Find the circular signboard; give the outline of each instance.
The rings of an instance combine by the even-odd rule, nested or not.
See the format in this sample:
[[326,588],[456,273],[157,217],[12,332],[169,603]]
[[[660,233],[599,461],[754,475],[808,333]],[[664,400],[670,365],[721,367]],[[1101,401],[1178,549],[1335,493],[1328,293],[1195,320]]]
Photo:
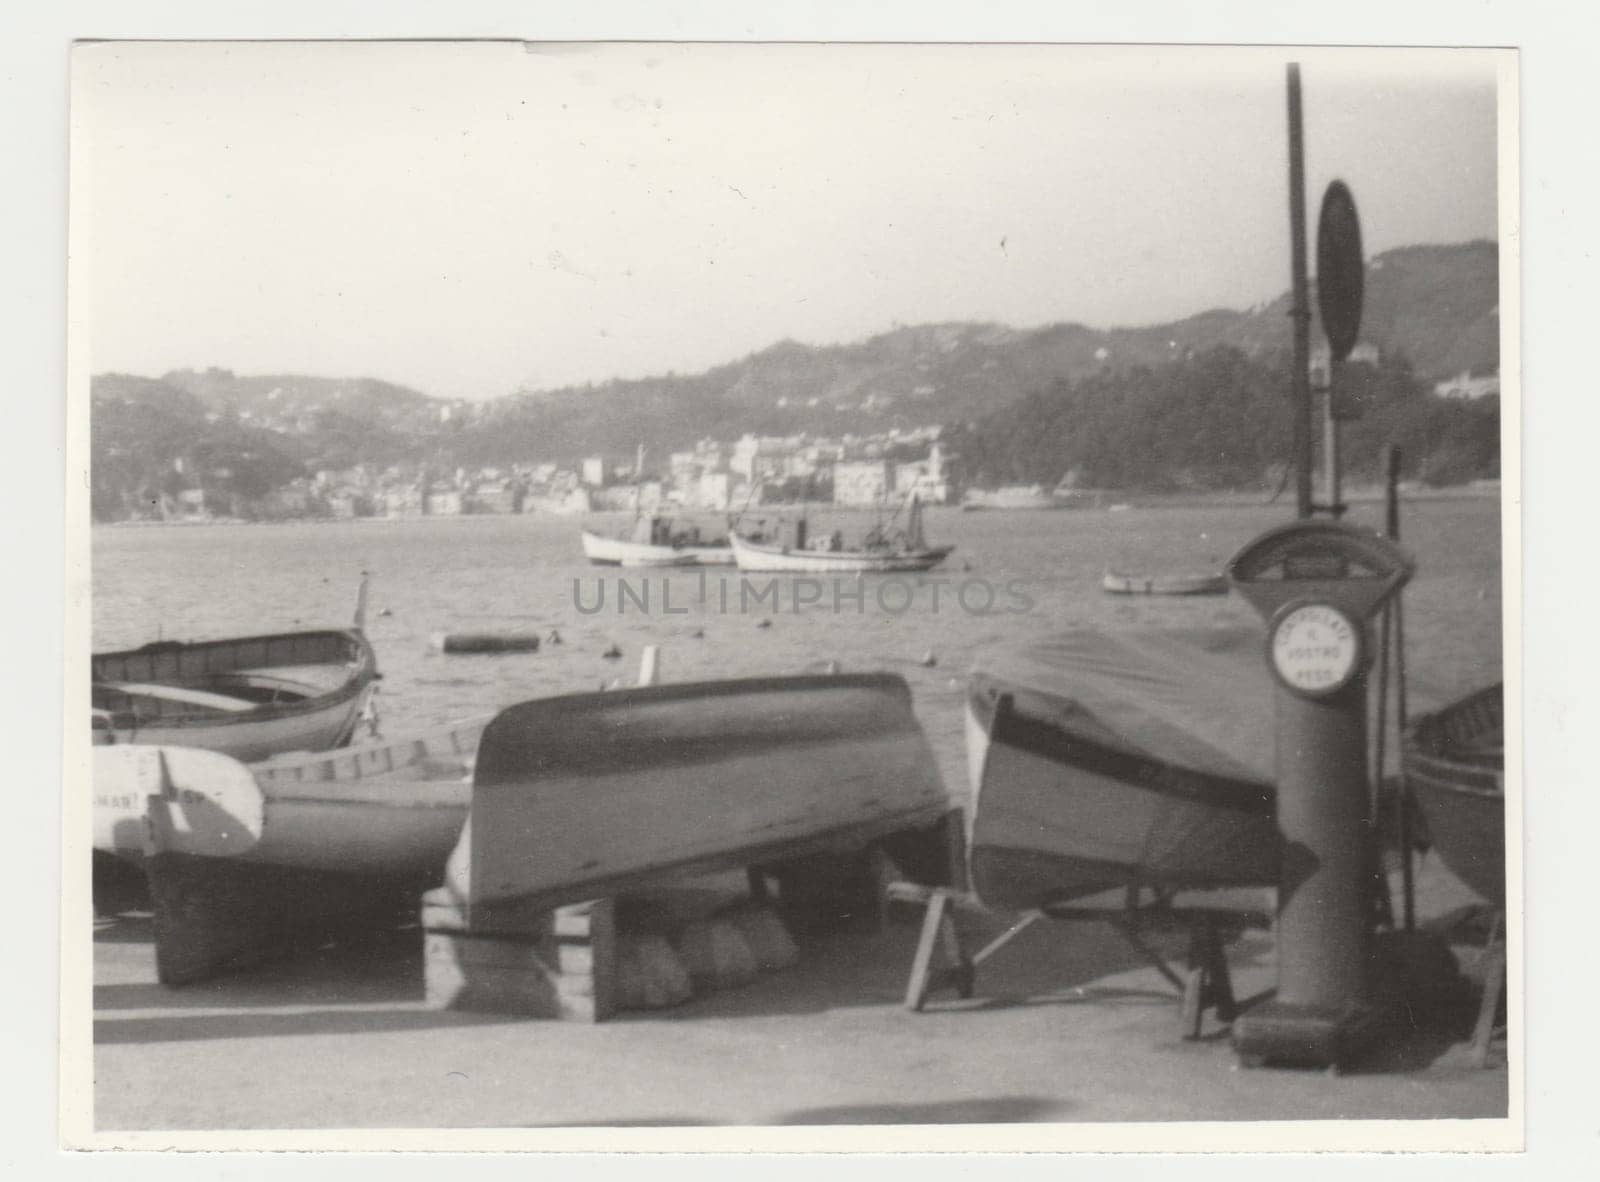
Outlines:
[[1291,607],[1278,618],[1271,631],[1270,644],[1271,663],[1276,674],[1285,685],[1296,692],[1312,696],[1331,694],[1348,685],[1358,670],[1361,654],[1361,631],[1342,611],[1328,604],[1310,603]]
[[1364,266],[1359,221],[1353,197],[1345,183],[1336,180],[1330,184],[1324,195],[1318,225],[1317,254],[1317,281],[1319,309],[1333,359],[1337,362],[1343,361],[1356,344],[1359,332],[1364,291]]

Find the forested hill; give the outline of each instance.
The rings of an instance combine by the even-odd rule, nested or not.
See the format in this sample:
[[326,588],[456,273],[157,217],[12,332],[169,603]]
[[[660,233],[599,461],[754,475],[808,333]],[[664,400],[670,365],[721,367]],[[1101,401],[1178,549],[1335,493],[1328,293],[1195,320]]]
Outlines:
[[[730,441],[742,434],[872,435],[897,427],[949,424],[965,431],[976,472],[1053,480],[1062,453],[1076,466],[1093,455],[1110,481],[1150,484],[1227,481],[1280,452],[1267,436],[1287,421],[1278,398],[1289,340],[1288,295],[1247,310],[1213,310],[1162,326],[1102,329],[1066,323],[1030,329],[968,323],[900,327],[854,344],[815,346],[786,341],[700,374],[663,376],[451,402],[378,379],[236,374],[226,369],[184,370],[153,378],[103,373],[93,378],[92,443],[97,512],[119,515],[157,488],[182,488],[197,472],[224,473],[230,495],[245,500],[305,473],[360,464],[432,465],[435,469],[571,460],[584,455],[630,456],[642,442],[657,458],[707,436]],[[1498,253],[1492,242],[1391,250],[1369,261],[1362,340],[1378,347],[1387,367],[1407,366],[1416,392],[1463,371],[1494,372],[1498,366]],[[1150,410],[1157,405],[1194,428],[1152,448]],[[1029,428],[1036,416],[1062,423],[1060,437]]]

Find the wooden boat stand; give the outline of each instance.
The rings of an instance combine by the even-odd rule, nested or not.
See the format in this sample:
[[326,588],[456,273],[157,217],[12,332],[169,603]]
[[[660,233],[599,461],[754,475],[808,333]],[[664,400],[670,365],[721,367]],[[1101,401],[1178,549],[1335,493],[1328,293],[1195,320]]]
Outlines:
[[1506,964],[1505,915],[1504,910],[1496,910],[1493,915],[1489,935],[1481,955],[1484,968],[1483,991],[1471,1046],[1472,1061],[1479,1068],[1487,1066],[1490,1048],[1496,1034],[1504,1035],[1506,1027],[1495,1022],[1500,1003],[1505,993]]
[[[926,904],[924,920],[905,996],[906,1009],[921,1011],[930,993],[952,987],[963,998],[973,997],[977,967],[1030,927],[1044,919],[1105,922],[1180,992],[1183,1038],[1194,1039],[1200,1036],[1204,1011],[1214,1010],[1220,1023],[1231,1023],[1239,1011],[1224,950],[1224,935],[1270,922],[1263,914],[1226,909],[1170,906],[1170,896],[1158,893],[1154,902],[1141,903],[1141,889],[1130,888],[1123,909],[1054,905],[1016,914],[993,910],[971,893],[898,881],[887,886],[890,900]],[[1015,915],[1013,922],[1001,933],[973,952],[969,947],[954,916],[958,913],[990,917]],[[1181,974],[1145,940],[1147,934],[1176,930],[1188,932],[1187,969]],[[947,965],[936,971],[933,966],[936,949],[942,949]]]

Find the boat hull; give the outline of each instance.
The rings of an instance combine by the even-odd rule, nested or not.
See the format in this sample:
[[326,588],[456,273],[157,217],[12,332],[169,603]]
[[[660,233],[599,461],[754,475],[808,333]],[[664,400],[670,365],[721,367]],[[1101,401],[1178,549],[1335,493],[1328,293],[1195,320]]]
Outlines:
[[542,907],[611,894],[685,870],[751,865],[795,855],[796,849],[840,846],[932,823],[949,811],[948,798],[903,680],[889,675],[834,675],[691,683],[537,700],[504,711],[485,733],[476,770],[467,865],[451,864],[449,885],[473,904],[534,900]]
[[1201,573],[1157,575],[1135,574],[1109,571],[1103,576],[1102,585],[1105,592],[1118,595],[1188,596],[1225,595],[1230,590],[1226,575]]
[[250,765],[210,752],[136,745],[98,748],[95,753],[95,849],[132,860],[172,854],[433,885],[441,879],[444,864],[460,835],[471,799],[470,775],[476,747],[489,720],[486,716],[422,735],[315,755],[292,754]]
[[939,565],[953,550],[954,546],[936,547],[905,551],[845,551],[799,550],[753,542],[735,535],[732,542],[739,570],[750,573],[845,574],[911,572],[928,571]]
[[349,743],[372,692],[378,671],[372,649],[359,631],[333,630],[189,643],[160,643],[127,652],[97,654],[92,660],[95,743],[190,747],[217,752],[246,762],[288,751],[321,751]]
[[1444,864],[1468,887],[1497,908],[1505,906],[1505,811],[1503,741],[1503,687],[1498,684],[1418,721],[1408,732],[1401,754],[1406,784],[1424,818],[1430,838]]

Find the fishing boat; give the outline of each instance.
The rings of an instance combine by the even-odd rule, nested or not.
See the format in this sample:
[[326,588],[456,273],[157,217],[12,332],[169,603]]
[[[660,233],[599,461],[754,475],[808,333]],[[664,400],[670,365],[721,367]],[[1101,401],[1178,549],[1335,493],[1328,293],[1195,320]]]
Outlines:
[[194,642],[158,641],[133,650],[92,656],[92,720],[95,744],[166,745],[199,748],[250,762],[288,751],[320,751],[348,744],[375,688],[378,673],[374,653],[359,628],[300,632]]
[[990,906],[1027,909],[1136,885],[1192,890],[1277,884],[1282,848],[1276,823],[1275,762],[1271,726],[1273,695],[1255,630],[1165,630],[1133,632],[1079,631],[984,652],[970,677],[967,710],[968,759],[974,794],[969,844],[970,872],[975,893]]
[[1497,908],[1505,905],[1505,826],[1503,685],[1495,684],[1417,721],[1408,731],[1402,746],[1402,766],[1407,788],[1414,797],[1442,861],[1460,881]]
[[795,533],[791,543],[774,542],[734,533],[731,539],[738,567],[743,572],[810,574],[842,573],[919,572],[935,568],[954,550],[953,546],[929,546],[924,538],[920,502],[912,496],[905,530],[875,526],[857,548],[846,549],[841,533],[815,539],[808,538],[805,518],[795,523]]
[[592,564],[628,567],[650,567],[696,565],[732,565],[736,559],[728,538],[702,539],[697,526],[674,530],[673,520],[663,517],[651,516],[638,518],[627,537],[603,535],[587,528],[582,531],[582,544],[585,555]]
[[160,855],[178,855],[430,884],[437,881],[467,817],[473,759],[489,715],[407,738],[322,753],[293,753],[250,764],[208,750],[136,744],[98,748],[94,754],[94,849],[136,862]]
[[1220,573],[1133,574],[1109,570],[1103,575],[1102,586],[1105,593],[1119,595],[1198,596],[1228,594],[1229,586],[1226,576]]

